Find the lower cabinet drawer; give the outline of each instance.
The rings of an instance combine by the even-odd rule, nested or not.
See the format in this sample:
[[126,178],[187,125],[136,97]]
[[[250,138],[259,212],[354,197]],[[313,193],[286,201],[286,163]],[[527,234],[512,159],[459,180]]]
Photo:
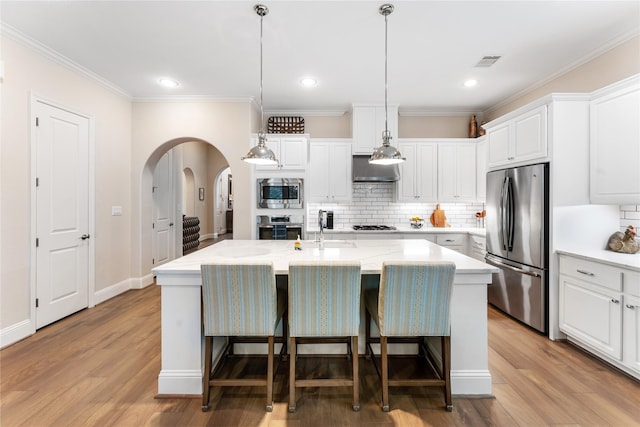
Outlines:
[[559,256],[559,273],[617,291],[622,291],[622,270],[613,266],[597,263],[582,259],[568,256]]
[[443,246],[464,246],[466,241],[466,235],[462,234],[438,234],[436,237],[436,243]]

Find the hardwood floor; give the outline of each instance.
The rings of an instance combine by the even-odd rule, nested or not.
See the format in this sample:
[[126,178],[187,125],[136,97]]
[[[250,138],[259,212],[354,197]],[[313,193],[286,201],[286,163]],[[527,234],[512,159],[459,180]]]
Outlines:
[[[203,414],[200,399],[155,399],[160,362],[160,289],[154,285],[141,290],[130,291],[89,310],[85,310],[40,330],[33,336],[0,351],[0,423],[1,427],[24,426],[394,426],[640,426],[640,383],[605,365],[567,343],[550,341],[490,308],[489,315],[489,359],[495,399],[454,398],[454,411],[445,412],[440,391],[417,388],[392,388],[390,413],[381,413],[379,381],[370,361],[361,359],[361,412],[353,413],[349,388],[315,388],[299,390],[298,410],[294,415],[287,412],[287,363],[279,367],[274,388],[275,405],[273,413],[265,413],[263,391],[259,388],[229,388],[212,391],[212,411]],[[334,368],[331,363],[345,363],[339,359],[314,359],[300,359],[312,373]],[[242,359],[238,368],[255,370],[263,361]]]

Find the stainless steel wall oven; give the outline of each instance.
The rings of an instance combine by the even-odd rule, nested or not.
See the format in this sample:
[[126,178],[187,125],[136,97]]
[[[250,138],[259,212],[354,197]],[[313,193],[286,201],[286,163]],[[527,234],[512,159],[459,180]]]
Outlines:
[[294,240],[299,236],[303,239],[304,221],[304,215],[291,215],[269,216],[263,215],[257,217],[257,238],[260,240]]

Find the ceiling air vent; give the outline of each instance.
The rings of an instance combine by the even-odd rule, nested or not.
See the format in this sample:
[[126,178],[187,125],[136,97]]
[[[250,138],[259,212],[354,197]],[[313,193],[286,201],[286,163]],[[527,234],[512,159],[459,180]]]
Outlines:
[[485,56],[474,66],[477,67],[489,67],[491,66],[501,58],[501,56]]

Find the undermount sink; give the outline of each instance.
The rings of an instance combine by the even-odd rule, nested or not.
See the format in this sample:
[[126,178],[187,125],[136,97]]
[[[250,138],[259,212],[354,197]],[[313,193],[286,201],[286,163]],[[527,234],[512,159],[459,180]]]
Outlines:
[[[356,248],[355,242],[351,241],[339,240],[324,240],[324,248]],[[315,241],[307,241],[302,244],[302,248],[319,248],[319,243]]]

